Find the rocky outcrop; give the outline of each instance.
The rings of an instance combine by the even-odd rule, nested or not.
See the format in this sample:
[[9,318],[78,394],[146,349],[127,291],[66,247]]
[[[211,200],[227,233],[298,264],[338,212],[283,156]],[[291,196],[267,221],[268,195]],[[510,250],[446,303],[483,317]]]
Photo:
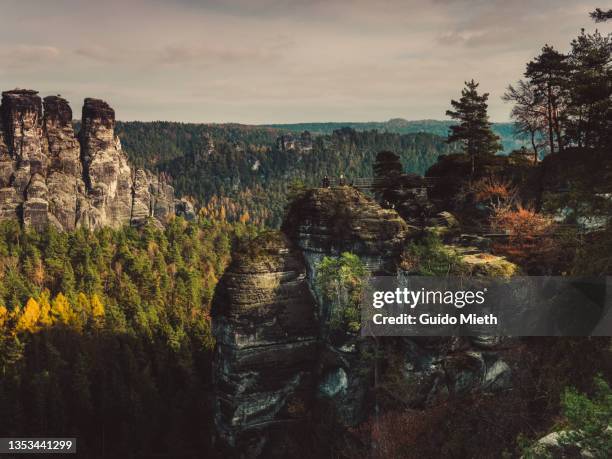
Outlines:
[[77,140],[72,123],[72,111],[66,100],[58,96],[47,96],[43,102],[35,90],[17,90],[3,92],[0,112],[0,219],[18,219],[28,226],[41,229],[50,224],[62,230],[71,230],[82,226],[92,228],[104,226],[118,227],[128,223],[141,224],[151,216],[161,223],[174,214],[174,192],[165,177],[157,177],[146,171],[132,171],[114,131],[115,117],[114,110],[103,101],[96,99],[86,99],[83,109],[82,127]]
[[311,267],[317,264],[324,255],[338,255],[345,251],[357,254],[371,271],[376,273],[393,272],[396,268],[394,262],[405,240],[415,229],[407,224],[395,211],[382,208],[373,200],[351,187],[345,186],[330,188],[319,188],[305,191],[293,204],[289,210],[283,224],[282,229],[302,250]]
[[44,99],[44,131],[48,144],[48,150],[50,166],[46,179],[48,191],[48,214],[56,226],[68,230],[74,229],[77,224],[77,209],[80,202],[85,200],[85,185],[82,179],[83,170],[80,158],[80,146],[75,136],[72,124],[72,112],[66,100],[56,96],[49,96]]
[[292,151],[302,153],[307,153],[312,151],[313,146],[312,137],[309,131],[304,131],[298,136],[291,134],[286,134],[282,135],[277,138],[277,148],[281,151],[287,152]]
[[[511,371],[495,350],[502,343],[489,338],[380,338],[376,341],[359,335],[355,330],[337,330],[329,325],[334,305],[327,304],[315,281],[321,260],[326,256],[337,256],[347,251],[357,255],[371,273],[393,275],[398,273],[398,257],[416,229],[410,226],[393,210],[386,210],[351,186],[307,190],[295,199],[289,209],[280,234],[266,235],[234,253],[235,259],[220,281],[213,300],[212,319],[217,345],[214,361],[216,439],[224,448],[225,457],[270,457],[275,450],[281,456],[296,456],[290,451],[300,438],[308,440],[308,425],[319,435],[331,426],[345,432],[363,422],[387,401],[393,407],[400,399],[403,406],[421,408],[456,395],[480,391],[495,392],[509,387]],[[290,427],[301,424],[296,437]]]
[[82,114],[82,127],[79,135],[81,146],[81,157],[84,167],[84,177],[91,200],[91,205],[87,212],[88,226],[118,226],[130,221],[132,202],[132,182],[131,171],[126,157],[121,150],[120,140],[114,135],[115,118],[114,111],[103,101],[96,99],[86,98]]
[[296,457],[297,444],[310,414],[313,392],[313,369],[317,345],[314,301],[308,289],[305,267],[302,256],[282,234],[273,233],[263,235],[242,250],[225,273],[217,288],[212,308],[216,342],[214,375],[215,379],[215,422],[217,429],[217,451],[227,450],[227,457],[241,456],[250,457]]
[[169,185],[167,177],[163,175],[157,176],[148,171],[141,169],[135,171],[133,179],[133,200],[131,210],[131,223],[135,225],[142,224],[152,217],[155,222],[164,222],[175,215],[176,211],[173,187]]

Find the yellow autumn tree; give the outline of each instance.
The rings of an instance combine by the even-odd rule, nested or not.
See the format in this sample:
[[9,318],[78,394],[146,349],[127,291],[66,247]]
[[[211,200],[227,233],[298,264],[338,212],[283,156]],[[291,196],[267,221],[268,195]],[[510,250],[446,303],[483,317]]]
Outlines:
[[97,294],[94,294],[91,298],[91,318],[93,326],[97,328],[101,327],[103,325],[105,314],[105,309],[103,304],[101,300]]
[[85,323],[90,315],[91,313],[91,306],[89,298],[83,292],[79,292],[76,299],[75,313],[81,323]]
[[66,297],[60,292],[56,296],[53,300],[51,304],[51,314],[54,324],[73,325],[77,324],[76,315],[72,309],[70,304]]
[[51,327],[53,323],[51,315],[50,293],[46,288],[40,296],[38,301],[40,305],[40,312],[39,323],[42,328],[46,328]]
[[0,306],[0,333],[4,332],[5,327],[8,327],[9,317],[9,313],[7,308],[1,305]]
[[16,333],[28,332],[32,333],[37,331],[40,327],[39,326],[39,321],[41,309],[39,304],[34,298],[29,298],[25,306],[21,312],[17,320],[16,327]]
[[248,222],[250,220],[250,216],[248,211],[245,211],[241,216],[239,220],[240,220],[240,222],[244,224]]

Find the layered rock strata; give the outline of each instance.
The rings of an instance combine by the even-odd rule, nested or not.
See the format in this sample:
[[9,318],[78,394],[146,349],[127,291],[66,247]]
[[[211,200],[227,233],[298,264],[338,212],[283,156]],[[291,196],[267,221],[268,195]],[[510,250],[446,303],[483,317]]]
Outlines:
[[302,256],[282,234],[266,234],[247,247],[235,258],[218,285],[212,308],[214,331],[216,342],[214,375],[215,381],[215,424],[218,432],[216,451],[226,451],[227,457],[242,455],[246,457],[296,457],[297,442],[309,416],[314,392],[313,367],[316,356],[317,330],[315,319],[315,304],[308,287],[305,267]]
[[214,360],[216,437],[226,448],[224,457],[270,457],[270,445],[282,444],[285,449],[308,435],[305,429],[292,436],[288,414],[298,406],[303,419],[312,419],[309,425],[316,430],[331,424],[342,429],[358,426],[385,403],[422,408],[455,395],[475,391],[496,391],[509,387],[511,371],[495,350],[499,343],[484,339],[454,338],[382,338],[372,340],[350,331],[340,333],[331,329],[329,322],[335,306],[326,303],[316,284],[319,263],[326,256],[337,256],[346,250],[360,257],[372,274],[394,275],[398,273],[399,254],[415,232],[395,211],[382,209],[377,203],[351,187],[309,189],[296,199],[288,210],[281,233],[256,240],[249,249],[236,251],[235,260],[223,276],[215,293],[212,314],[217,346]]
[[393,210],[384,209],[373,200],[353,188],[347,186],[331,188],[319,188],[306,191],[291,206],[284,221],[282,229],[302,250],[311,267],[315,266],[323,256],[338,255],[345,251],[359,255],[370,271],[377,273],[393,273],[396,269],[394,262],[404,242],[416,229],[410,226]]
[[118,227],[128,223],[139,224],[151,217],[162,223],[174,212],[174,193],[167,181],[142,170],[132,171],[115,132],[115,112],[104,101],[89,98],[85,100],[82,115],[82,127],[77,139],[72,124],[72,111],[66,100],[58,96],[48,96],[41,100],[36,91],[16,89],[2,93],[0,109],[0,219],[18,219],[27,226],[41,229],[50,224],[62,230],[71,230],[82,226],[93,228],[104,226]]

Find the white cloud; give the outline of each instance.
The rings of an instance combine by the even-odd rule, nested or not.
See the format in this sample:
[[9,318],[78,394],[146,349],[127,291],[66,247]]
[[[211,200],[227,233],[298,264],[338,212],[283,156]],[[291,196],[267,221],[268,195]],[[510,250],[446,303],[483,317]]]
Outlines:
[[[499,99],[506,85],[521,77],[525,64],[547,42],[565,50],[582,27],[595,28],[586,14],[592,5],[585,0],[352,0],[141,0],[100,2],[69,0],[4,0],[0,20],[0,89],[29,86],[42,92],[67,94],[78,114],[83,97],[102,97],[115,107],[119,119],[171,119],[191,121],[281,122],[324,120],[369,120],[395,117],[418,118],[442,118],[451,98],[457,97],[464,81],[475,77],[483,90],[491,93],[490,108],[492,119],[506,120],[510,108]],[[597,25],[605,31],[612,30],[611,24]]]

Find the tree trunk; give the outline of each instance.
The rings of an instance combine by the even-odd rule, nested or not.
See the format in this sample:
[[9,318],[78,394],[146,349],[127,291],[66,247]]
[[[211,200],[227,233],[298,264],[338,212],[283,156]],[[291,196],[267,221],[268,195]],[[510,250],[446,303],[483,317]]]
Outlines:
[[550,153],[554,155],[554,130],[553,125],[552,102],[552,89],[549,82],[548,87],[547,113],[548,126],[549,142]]
[[558,108],[556,104],[554,104],[553,109],[553,116],[555,133],[557,138],[557,143],[558,149],[557,147],[558,152],[562,152],[563,151],[563,147],[561,135],[561,131],[558,116]]
[[537,164],[538,160],[538,154],[537,147],[535,141],[535,133],[536,133],[533,129],[530,133],[531,138],[531,142],[534,153],[534,164]]

